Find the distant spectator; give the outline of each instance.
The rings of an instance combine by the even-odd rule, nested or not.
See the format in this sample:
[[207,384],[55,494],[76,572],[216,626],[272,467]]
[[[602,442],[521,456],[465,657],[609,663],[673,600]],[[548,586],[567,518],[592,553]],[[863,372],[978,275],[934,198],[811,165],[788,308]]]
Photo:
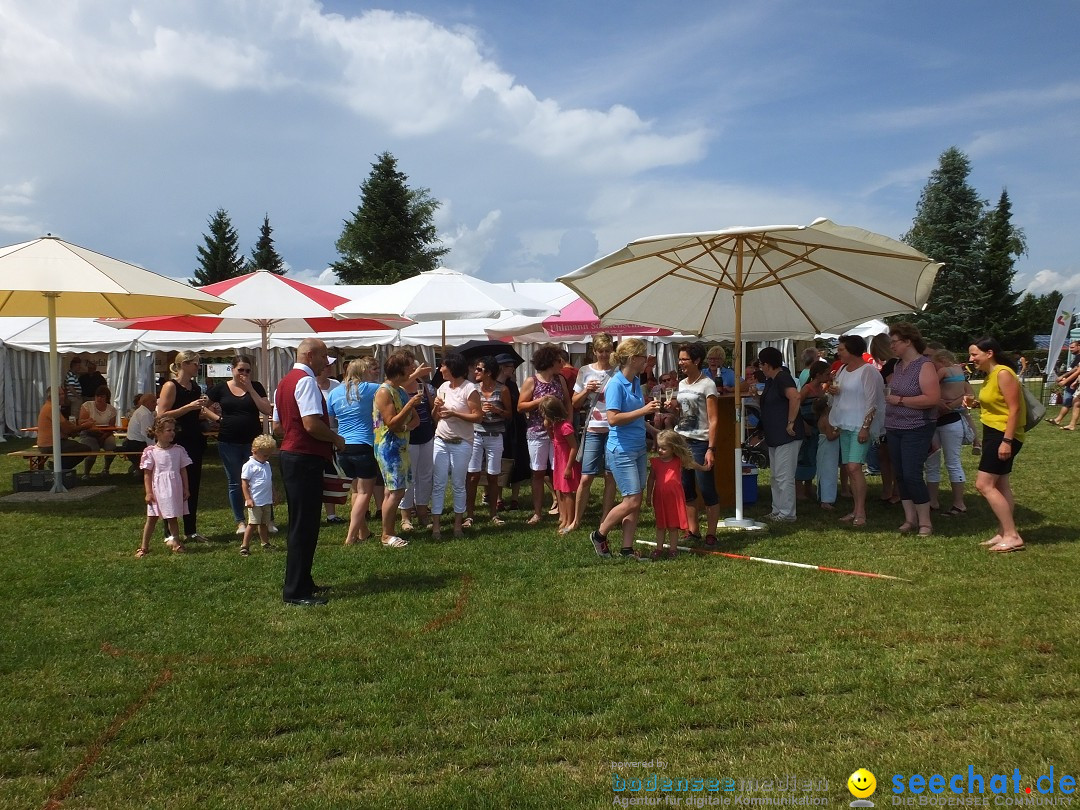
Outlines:
[[[95,390],[93,398],[81,406],[79,422],[90,421],[95,427],[117,427],[118,417],[116,408],[110,404],[111,392],[107,386],[101,385]],[[112,431],[97,430],[90,428],[80,436],[80,440],[90,451],[114,451],[116,447],[115,438]],[[86,457],[84,468],[84,476],[88,477],[96,461],[95,456]],[[104,463],[104,473],[109,474],[113,458],[107,457]]]
[[80,377],[85,371],[85,365],[82,357],[77,355],[69,361],[69,369],[66,376],[64,389],[68,406],[71,412],[78,414],[83,401]]
[[93,398],[98,388],[108,385],[106,379],[97,369],[96,363],[89,359],[86,363],[86,373],[79,376],[79,383],[81,391],[81,395],[84,402]]
[[[78,423],[69,422],[65,404],[61,409],[59,424],[61,443],[60,448],[62,453],[82,453],[89,450],[87,446],[71,438],[82,431],[92,427],[93,423],[88,419]],[[52,454],[54,448],[53,441],[53,427],[51,389],[47,389],[45,401],[39,412],[37,425],[38,437],[37,446],[42,453]],[[62,469],[72,469],[80,462],[80,457],[66,457],[62,459]]]

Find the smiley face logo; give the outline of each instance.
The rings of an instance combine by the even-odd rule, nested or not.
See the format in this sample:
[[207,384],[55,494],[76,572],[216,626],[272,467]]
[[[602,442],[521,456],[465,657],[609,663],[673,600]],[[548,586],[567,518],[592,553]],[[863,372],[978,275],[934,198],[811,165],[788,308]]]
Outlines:
[[859,799],[863,799],[873,794],[876,789],[876,778],[870,771],[864,768],[860,768],[849,776],[847,783],[849,791],[853,796]]

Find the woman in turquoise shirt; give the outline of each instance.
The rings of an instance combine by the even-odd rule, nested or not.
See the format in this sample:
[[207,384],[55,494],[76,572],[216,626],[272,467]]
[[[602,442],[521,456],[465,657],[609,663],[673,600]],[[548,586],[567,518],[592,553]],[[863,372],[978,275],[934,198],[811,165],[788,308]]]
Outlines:
[[647,467],[646,444],[646,419],[659,411],[661,405],[657,399],[646,403],[638,378],[647,364],[647,345],[638,338],[626,338],[618,346],[613,357],[619,369],[604,388],[609,428],[606,450],[606,462],[623,499],[607,513],[598,530],[592,532],[590,537],[597,555],[605,558],[611,557],[606,534],[613,529],[622,526],[621,556],[638,559],[633,547],[635,533],[646,485]]

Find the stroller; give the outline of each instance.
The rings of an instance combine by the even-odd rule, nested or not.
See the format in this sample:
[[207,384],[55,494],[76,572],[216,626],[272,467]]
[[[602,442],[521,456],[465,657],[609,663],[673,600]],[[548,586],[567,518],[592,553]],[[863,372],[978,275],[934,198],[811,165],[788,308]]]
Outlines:
[[759,405],[743,400],[744,416],[744,439],[742,445],[742,460],[744,465],[753,465],[761,469],[766,469],[769,465],[769,457],[763,429],[761,425]]

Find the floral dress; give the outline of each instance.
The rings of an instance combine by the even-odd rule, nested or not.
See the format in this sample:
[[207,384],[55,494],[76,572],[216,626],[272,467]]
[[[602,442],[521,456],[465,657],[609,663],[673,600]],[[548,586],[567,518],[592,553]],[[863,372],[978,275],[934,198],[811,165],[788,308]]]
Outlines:
[[[396,433],[390,430],[383,421],[377,405],[373,404],[373,416],[375,443],[374,453],[387,490],[402,490],[408,488],[412,481],[409,453],[409,430],[406,429]],[[404,392],[400,389],[385,383],[381,387],[388,391],[394,404],[396,413],[404,407]]]

